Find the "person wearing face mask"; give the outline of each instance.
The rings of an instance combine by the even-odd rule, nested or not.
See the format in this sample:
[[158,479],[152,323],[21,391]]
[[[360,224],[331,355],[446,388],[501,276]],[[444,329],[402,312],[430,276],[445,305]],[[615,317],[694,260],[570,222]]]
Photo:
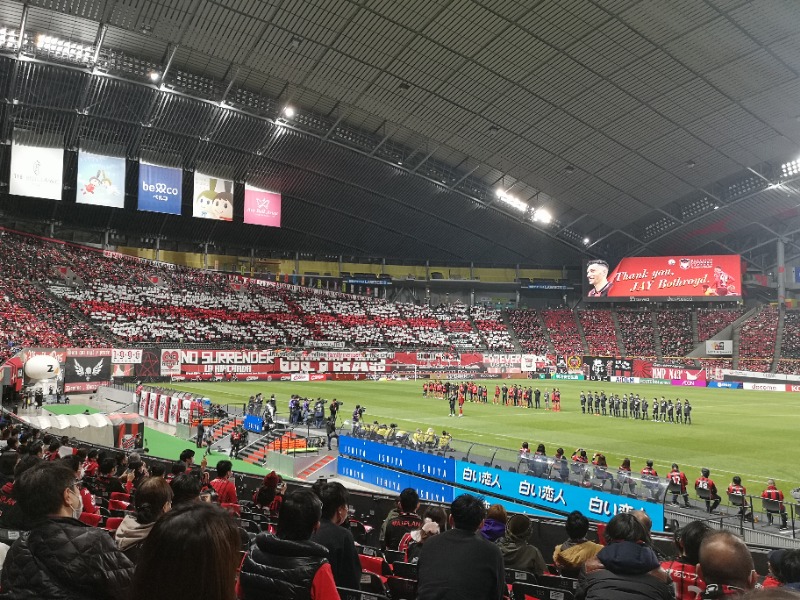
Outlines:
[[128,597],[134,570],[133,564],[116,546],[106,531],[83,524],[75,518],[82,512],[83,504],[73,470],[61,461],[39,463],[24,472],[15,482],[15,497],[27,519],[33,524],[29,533],[16,540],[9,551],[0,578],[0,598],[7,600],[34,598],[59,598],[105,600],[122,600]]
[[[91,514],[99,514],[99,508],[95,503],[93,495],[82,482],[84,475],[84,470],[80,459],[75,455],[70,455],[59,460],[71,468],[74,473],[75,480],[78,482],[77,486],[79,490],[82,502],[82,511]],[[80,518],[80,514],[76,518]]]
[[322,502],[322,510],[319,528],[312,535],[311,540],[329,549],[328,560],[331,566],[336,586],[358,590],[360,586],[361,567],[353,536],[349,529],[341,526],[348,517],[348,507],[349,497],[347,489],[339,482],[316,483],[312,488]]

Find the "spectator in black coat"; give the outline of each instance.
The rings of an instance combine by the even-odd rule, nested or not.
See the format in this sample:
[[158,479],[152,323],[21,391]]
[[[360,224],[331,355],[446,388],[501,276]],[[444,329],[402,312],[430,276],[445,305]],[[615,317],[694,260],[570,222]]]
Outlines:
[[349,496],[347,489],[340,482],[331,482],[313,486],[314,490],[322,501],[322,508],[320,526],[312,536],[311,540],[328,548],[328,557],[333,573],[334,580],[337,586],[356,590],[360,589],[361,567],[353,536],[350,530],[341,526],[347,519],[349,512],[348,508]]
[[29,535],[19,538],[9,550],[2,570],[0,599],[9,600],[39,598],[53,600],[114,600],[127,598],[133,574],[133,565],[116,547],[108,534],[104,530],[87,526],[74,518],[82,511],[82,502],[73,470],[58,461],[40,463],[24,472],[15,483],[15,497],[26,516],[34,524]]
[[630,513],[620,513],[611,519],[606,529],[605,536],[607,544],[594,558],[588,560],[584,565],[585,572],[582,576],[575,596],[576,600],[604,600],[611,597],[617,600],[675,600],[674,588],[667,574],[661,567],[658,557],[648,545],[649,535],[645,527],[637,517]]

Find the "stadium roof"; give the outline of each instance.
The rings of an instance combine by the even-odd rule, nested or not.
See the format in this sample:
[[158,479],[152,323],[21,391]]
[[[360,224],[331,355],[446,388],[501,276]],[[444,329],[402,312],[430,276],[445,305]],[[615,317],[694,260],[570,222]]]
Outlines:
[[[0,0],[0,87],[5,97],[2,139],[9,141],[15,127],[63,134],[67,147],[124,152],[127,156],[203,170],[281,191],[285,197],[282,230],[77,205],[13,200],[4,207],[9,214],[146,236],[162,235],[235,247],[267,247],[328,255],[379,256],[483,263],[576,264],[581,256],[680,253],[743,253],[752,265],[769,269],[775,262],[775,239],[787,240],[787,257],[800,255],[799,168],[781,166],[800,157],[800,3],[793,0],[363,0],[138,0],[127,2],[108,0]],[[292,119],[282,112],[287,104],[298,110]],[[10,149],[5,145],[0,158],[7,166]]]

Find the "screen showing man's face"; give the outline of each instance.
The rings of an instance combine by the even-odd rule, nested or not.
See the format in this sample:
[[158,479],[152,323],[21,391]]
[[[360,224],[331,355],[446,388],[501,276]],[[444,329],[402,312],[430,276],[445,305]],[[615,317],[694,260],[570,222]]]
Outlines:
[[601,288],[603,286],[606,280],[608,272],[608,268],[603,265],[594,263],[587,266],[587,276],[589,284],[593,287],[597,288],[599,283]]

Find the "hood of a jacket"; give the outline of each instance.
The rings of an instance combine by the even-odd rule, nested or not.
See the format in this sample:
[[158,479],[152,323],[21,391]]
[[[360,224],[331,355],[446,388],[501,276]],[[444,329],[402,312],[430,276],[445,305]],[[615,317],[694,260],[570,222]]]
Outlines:
[[514,562],[514,558],[521,552],[523,552],[528,545],[525,540],[521,540],[509,534],[501,538],[496,542],[504,557],[508,558],[510,562]]
[[146,524],[146,525],[141,524],[131,515],[126,515],[116,531],[115,536],[116,543],[120,550],[124,551],[144,540],[150,532],[155,523]]
[[489,541],[495,541],[504,535],[506,529],[505,524],[494,519],[485,519],[484,524],[480,531],[481,535]]
[[611,543],[602,549],[596,557],[603,565],[607,569],[614,573],[635,575],[647,573],[660,567],[660,563],[654,551],[646,545],[625,541]]

